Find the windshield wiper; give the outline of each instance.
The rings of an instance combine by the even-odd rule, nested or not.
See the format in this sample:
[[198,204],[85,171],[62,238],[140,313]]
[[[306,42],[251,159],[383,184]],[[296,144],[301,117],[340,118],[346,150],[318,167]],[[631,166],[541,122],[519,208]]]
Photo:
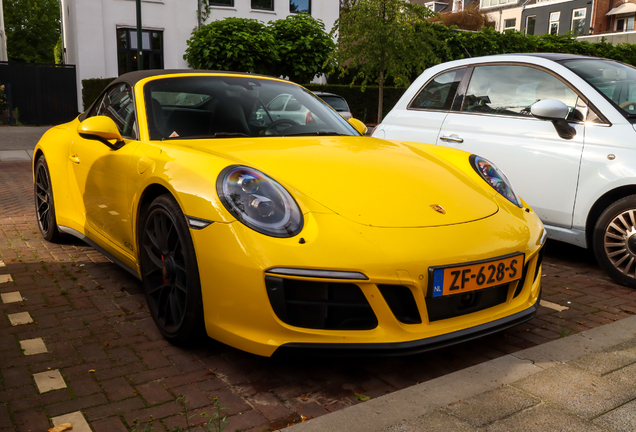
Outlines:
[[350,136],[333,131],[317,131],[315,132],[307,132],[288,134],[280,135],[283,136]]
[[221,138],[228,138],[247,137],[251,136],[243,133],[218,132],[210,135],[203,135],[185,136],[165,137],[161,140],[185,139],[200,139]]

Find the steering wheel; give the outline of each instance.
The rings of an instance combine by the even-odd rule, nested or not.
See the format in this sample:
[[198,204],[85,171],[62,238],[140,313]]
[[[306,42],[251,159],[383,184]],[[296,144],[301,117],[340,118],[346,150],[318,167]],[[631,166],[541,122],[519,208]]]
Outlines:
[[636,102],[634,101],[629,100],[625,102],[624,102],[619,105],[622,108],[627,108],[628,106],[633,105],[636,107]]
[[286,125],[293,126],[298,125],[300,124],[295,121],[290,119],[279,119],[270,124],[264,131],[264,135],[274,135],[274,129],[281,125],[288,124]]

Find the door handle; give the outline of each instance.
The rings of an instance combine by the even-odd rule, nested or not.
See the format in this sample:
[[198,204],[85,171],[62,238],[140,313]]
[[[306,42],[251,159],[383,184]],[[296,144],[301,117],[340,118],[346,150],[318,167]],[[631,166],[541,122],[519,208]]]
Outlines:
[[80,163],[80,161],[79,157],[75,154],[71,155],[70,154],[69,158],[73,163],[78,164]]
[[463,143],[464,140],[456,135],[454,134],[453,134],[449,136],[444,136],[440,137],[440,139],[446,141],[450,141],[459,143]]

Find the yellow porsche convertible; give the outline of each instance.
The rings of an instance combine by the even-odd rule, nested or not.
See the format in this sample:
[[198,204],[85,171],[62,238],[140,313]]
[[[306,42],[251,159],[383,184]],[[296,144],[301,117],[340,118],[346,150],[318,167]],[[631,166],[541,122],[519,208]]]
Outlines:
[[364,137],[365,126],[355,119],[346,120],[305,88],[280,79],[249,74],[166,70],[128,73],[114,80],[90,108],[73,121],[50,129],[35,147],[33,167],[37,219],[42,236],[53,243],[65,234],[81,238],[141,280],[152,317],[165,338],[176,344],[198,342],[203,334],[229,345],[264,357],[285,349],[327,353],[410,353],[441,347],[500,331],[532,318],[538,308],[544,228],[535,213],[516,195],[503,174],[491,162],[476,155],[442,147]]

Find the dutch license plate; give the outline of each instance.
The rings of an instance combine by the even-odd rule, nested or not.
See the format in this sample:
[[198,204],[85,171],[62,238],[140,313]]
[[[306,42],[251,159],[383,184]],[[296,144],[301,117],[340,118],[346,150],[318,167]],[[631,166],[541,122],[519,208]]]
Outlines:
[[473,291],[477,290],[509,283],[520,279],[522,275],[522,271],[524,262],[524,254],[517,254],[498,259],[482,262],[459,265],[440,267],[433,267],[429,273],[432,281],[432,286],[431,293],[432,297],[438,297]]

